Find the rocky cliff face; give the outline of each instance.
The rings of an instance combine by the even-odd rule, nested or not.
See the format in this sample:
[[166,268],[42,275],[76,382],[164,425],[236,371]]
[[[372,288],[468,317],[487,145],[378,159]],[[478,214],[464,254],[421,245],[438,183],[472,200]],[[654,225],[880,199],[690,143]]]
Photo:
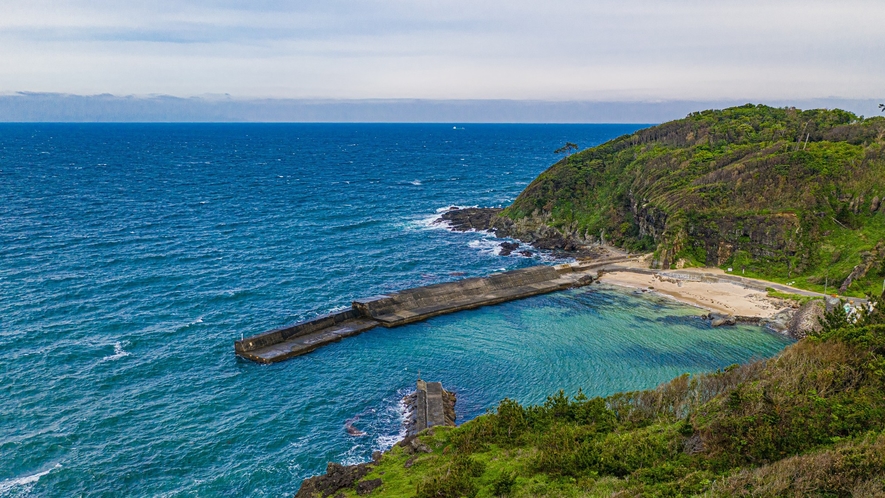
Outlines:
[[870,289],[873,273],[885,273],[874,260],[861,259],[861,253],[871,253],[885,233],[885,117],[865,119],[841,110],[807,110],[748,105],[729,109],[705,111],[607,142],[559,161],[537,177],[509,207],[490,216],[484,226],[502,236],[517,238],[543,248],[568,250],[603,242],[632,251],[654,252],[653,266],[663,268],[704,265],[736,267],[757,275],[790,279],[803,275],[809,285],[848,281],[847,290],[857,292]]
[[557,228],[550,225],[550,215],[537,214],[515,220],[501,215],[502,210],[497,208],[469,208],[459,209],[453,208],[443,214],[439,221],[448,223],[454,231],[467,231],[472,230],[493,232],[497,237],[517,239],[530,244],[537,249],[557,251],[565,251],[577,256],[594,253],[592,246],[602,241],[601,239],[580,231],[575,226],[569,227]]

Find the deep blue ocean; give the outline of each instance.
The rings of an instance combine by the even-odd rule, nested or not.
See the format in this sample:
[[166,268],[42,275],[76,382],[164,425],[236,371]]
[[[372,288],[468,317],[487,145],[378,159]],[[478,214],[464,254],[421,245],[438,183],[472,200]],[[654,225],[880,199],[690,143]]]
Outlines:
[[[430,222],[447,206],[504,206],[557,158],[553,151],[569,140],[584,148],[638,129],[641,125],[595,125],[199,124],[0,124],[0,496],[292,496],[304,478],[323,471],[328,461],[352,463],[368,460],[373,450],[386,449],[401,437],[402,397],[413,389],[417,373],[458,393],[458,421],[471,420],[507,397],[536,404],[560,389],[597,395],[651,387],[685,372],[700,372],[775,354],[790,341],[756,327],[709,328],[696,310],[664,300],[596,286],[445,316],[397,329],[377,329],[283,363],[263,367],[233,356],[233,340],[348,306],[353,298],[552,261],[550,255],[499,257],[494,237],[483,233],[454,233]],[[343,423],[352,418],[365,437],[348,436]]]

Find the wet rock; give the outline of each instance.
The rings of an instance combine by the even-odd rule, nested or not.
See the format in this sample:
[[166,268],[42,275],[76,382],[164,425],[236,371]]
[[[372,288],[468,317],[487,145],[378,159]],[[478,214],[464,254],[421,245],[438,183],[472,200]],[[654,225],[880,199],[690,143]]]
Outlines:
[[520,243],[507,242],[503,242],[500,244],[501,250],[499,254],[502,256],[507,256],[520,247]]
[[472,230],[483,231],[493,229],[493,222],[502,209],[498,208],[465,208],[463,209],[451,209],[443,214],[438,221],[443,221],[448,222],[453,231],[467,231]]
[[805,338],[808,334],[820,331],[822,327],[819,321],[825,316],[825,306],[823,301],[817,300],[806,302],[794,315],[787,326],[787,333],[792,337],[799,339]]
[[519,251],[519,254],[526,257],[532,257],[533,255],[534,254],[530,251],[526,250],[521,250],[523,251]]
[[371,456],[372,460],[374,463],[378,463],[381,459],[383,455],[381,451],[375,451],[374,450]]
[[711,326],[716,327],[730,325],[735,325],[736,321],[735,317],[731,315],[720,314],[716,313],[710,313],[709,317],[711,321]]
[[364,481],[359,482],[356,487],[356,491],[358,495],[365,495],[370,493],[382,485],[382,480],[380,478]]
[[371,471],[371,464],[362,464],[350,466],[344,466],[330,461],[327,466],[326,473],[322,475],[312,477],[304,480],[295,498],[322,498],[332,496],[341,491],[347,489],[353,489],[357,482],[364,477]]

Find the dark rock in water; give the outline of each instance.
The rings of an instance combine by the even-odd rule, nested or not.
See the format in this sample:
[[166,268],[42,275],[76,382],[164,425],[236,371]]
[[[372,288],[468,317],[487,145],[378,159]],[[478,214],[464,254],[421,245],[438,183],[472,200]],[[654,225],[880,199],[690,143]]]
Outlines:
[[327,466],[326,473],[322,475],[312,477],[304,480],[295,498],[316,498],[333,496],[336,493],[346,489],[353,490],[358,481],[367,475],[371,470],[371,464],[362,464],[350,466],[344,466],[330,461]]
[[354,423],[359,420],[360,416],[359,415],[345,421],[345,429],[347,433],[351,436],[359,437],[367,434],[353,426]]
[[530,251],[526,250],[521,250],[523,251],[519,251],[519,254],[526,257],[533,257],[534,254]]
[[[554,251],[561,256],[599,259],[611,256],[610,249],[595,244],[601,240],[588,235],[549,226],[541,219],[524,220],[516,222],[508,217],[499,215],[503,210],[499,208],[466,208],[462,209],[452,209],[442,214],[438,222],[447,222],[453,231],[467,231],[472,230],[493,232],[496,237],[517,239],[538,249]],[[523,252],[522,255],[531,257],[531,253]],[[507,255],[511,252],[503,251],[501,255]]]
[[709,315],[711,322],[711,326],[716,327],[728,325],[736,325],[736,320],[734,316],[716,313],[712,313]]
[[792,338],[801,339],[812,333],[820,331],[822,327],[819,320],[825,316],[825,306],[823,301],[817,300],[806,302],[795,314],[787,326],[787,332]]
[[500,243],[501,250],[499,254],[502,256],[507,256],[520,247],[520,243],[505,242]]
[[483,231],[493,229],[493,222],[502,209],[498,208],[465,208],[450,210],[443,213],[440,219],[449,223],[452,229],[456,231],[465,231],[474,230]]
[[370,493],[382,485],[382,480],[380,478],[364,481],[359,482],[356,487],[356,491],[358,495],[365,495]]

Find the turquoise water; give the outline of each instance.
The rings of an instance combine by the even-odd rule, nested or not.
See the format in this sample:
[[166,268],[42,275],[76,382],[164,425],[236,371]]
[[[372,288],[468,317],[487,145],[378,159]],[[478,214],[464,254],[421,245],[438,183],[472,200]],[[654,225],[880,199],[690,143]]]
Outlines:
[[[321,472],[328,461],[359,462],[396,441],[401,432],[401,397],[412,389],[417,372],[458,392],[457,414],[461,421],[477,416],[506,396],[534,404],[560,389],[603,395],[622,390],[647,388],[685,372],[700,372],[777,353],[788,341],[754,327],[710,329],[690,307],[596,286],[441,317],[397,329],[377,329],[288,362],[264,367],[234,357],[233,340],[346,306],[351,299],[404,288],[553,261],[548,255],[500,257],[490,234],[452,233],[429,222],[448,205],[505,205],[557,157],[551,152],[567,140],[587,147],[640,127],[628,125],[472,125],[457,130],[445,125],[0,125],[0,388],[0,496],[281,496],[294,494],[302,478]],[[354,417],[365,438],[346,435],[343,422]]]

